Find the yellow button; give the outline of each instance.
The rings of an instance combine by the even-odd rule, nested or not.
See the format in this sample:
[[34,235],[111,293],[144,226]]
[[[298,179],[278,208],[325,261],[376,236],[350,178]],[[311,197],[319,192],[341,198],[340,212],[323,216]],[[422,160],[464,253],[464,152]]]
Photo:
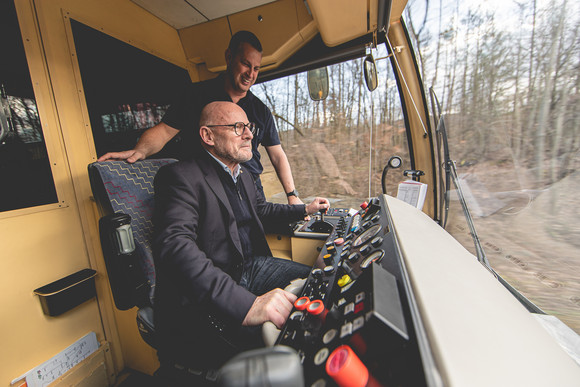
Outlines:
[[340,287],[344,287],[345,286],[351,282],[352,282],[352,280],[350,276],[346,274],[340,278],[337,282],[337,283]]

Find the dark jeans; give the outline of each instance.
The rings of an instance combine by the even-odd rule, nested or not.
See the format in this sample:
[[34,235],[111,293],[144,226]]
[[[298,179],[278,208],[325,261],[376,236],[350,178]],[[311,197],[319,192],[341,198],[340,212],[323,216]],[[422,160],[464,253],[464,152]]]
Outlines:
[[276,288],[284,288],[293,280],[299,278],[305,278],[309,275],[311,268],[306,265],[285,259],[262,256],[255,256],[245,264],[240,282],[240,285],[256,295],[260,296]]

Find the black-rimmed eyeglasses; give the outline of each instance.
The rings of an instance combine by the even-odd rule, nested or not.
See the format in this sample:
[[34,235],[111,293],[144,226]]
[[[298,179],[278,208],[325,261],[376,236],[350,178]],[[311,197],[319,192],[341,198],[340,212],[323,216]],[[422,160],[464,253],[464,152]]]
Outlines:
[[209,125],[204,125],[211,128],[212,127],[229,127],[233,128],[234,132],[237,136],[241,136],[244,132],[245,129],[247,129],[252,133],[250,134],[255,135],[256,131],[256,128],[255,123],[251,122],[249,123],[237,122],[233,124]]

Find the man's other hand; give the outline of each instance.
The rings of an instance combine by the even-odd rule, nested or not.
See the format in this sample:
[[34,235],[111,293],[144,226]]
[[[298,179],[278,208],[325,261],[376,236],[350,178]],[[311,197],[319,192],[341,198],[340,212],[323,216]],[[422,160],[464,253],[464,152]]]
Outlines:
[[124,160],[129,163],[133,163],[139,160],[145,159],[147,157],[143,153],[137,150],[127,150],[129,151],[114,152],[110,152],[100,157],[97,161],[100,162],[108,160]]
[[248,312],[242,323],[243,326],[255,326],[260,325],[267,321],[270,321],[275,324],[277,328],[281,329],[289,315],[292,309],[294,301],[298,298],[293,294],[288,292],[278,288],[256,298],[252,306]]
[[325,198],[321,198],[317,197],[311,203],[306,206],[306,211],[308,215],[311,215],[321,210],[325,210],[323,212],[330,207],[329,201]]

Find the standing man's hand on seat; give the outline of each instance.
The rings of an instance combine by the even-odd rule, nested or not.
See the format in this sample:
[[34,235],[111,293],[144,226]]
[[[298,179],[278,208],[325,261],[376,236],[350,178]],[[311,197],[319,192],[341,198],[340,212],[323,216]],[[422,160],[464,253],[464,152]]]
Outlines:
[[255,326],[260,325],[267,321],[271,321],[273,323],[280,329],[282,328],[292,309],[294,301],[298,298],[293,294],[278,288],[277,288],[261,296],[257,297],[247,314],[242,323],[243,326]]
[[143,160],[147,157],[140,151],[135,149],[131,150],[118,152],[110,152],[100,157],[97,161],[100,162],[108,160],[124,160],[130,163],[133,163],[139,160]]
[[97,161],[114,160],[125,160],[130,163],[133,163],[139,160],[143,160],[149,156],[157,153],[174,137],[179,133],[179,130],[171,127],[163,122],[160,123],[146,130],[139,139],[134,149],[120,152],[110,152],[100,157]]

